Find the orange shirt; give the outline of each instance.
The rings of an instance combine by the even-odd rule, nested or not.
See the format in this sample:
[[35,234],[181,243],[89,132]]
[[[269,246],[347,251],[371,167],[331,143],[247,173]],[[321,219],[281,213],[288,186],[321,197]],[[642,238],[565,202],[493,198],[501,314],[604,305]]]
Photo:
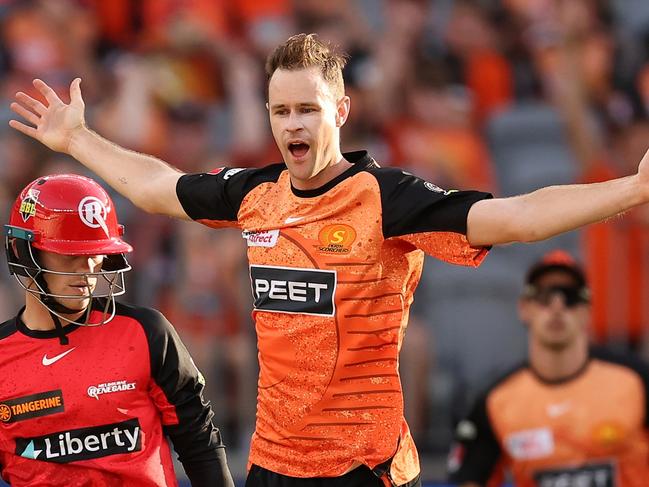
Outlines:
[[410,305],[421,273],[424,252],[457,264],[479,265],[487,250],[471,248],[466,239],[466,218],[471,204],[490,195],[484,193],[447,191],[395,168],[381,168],[364,152],[344,154],[354,166],[318,190],[302,191],[293,188],[284,163],[260,169],[225,169],[206,174],[182,176],[176,191],[187,215],[211,227],[240,226],[247,241],[260,367],[256,431],[251,444],[250,462],[277,473],[297,477],[340,476],[357,461],[374,468],[392,458],[389,473],[394,485],[406,484],[420,473],[417,453],[403,416],[403,398],[398,372],[398,353],[405,333]]
[[649,482],[649,437],[647,429],[647,389],[649,374],[643,364],[624,363],[611,356],[591,359],[577,375],[565,381],[550,383],[542,380],[527,366],[519,368],[493,387],[478,401],[469,417],[458,424],[456,434],[458,442],[450,459],[451,478],[456,482],[475,482],[481,485],[500,485],[490,481],[500,475],[499,466],[510,469],[516,487],[557,487],[561,486],[610,487],[643,487]]

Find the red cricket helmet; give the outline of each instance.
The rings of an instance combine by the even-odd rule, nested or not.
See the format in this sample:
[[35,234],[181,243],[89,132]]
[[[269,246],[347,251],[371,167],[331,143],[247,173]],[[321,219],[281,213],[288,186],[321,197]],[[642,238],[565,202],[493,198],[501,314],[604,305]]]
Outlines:
[[[40,177],[25,187],[14,203],[10,216],[8,234],[17,238],[26,238],[36,249],[67,255],[107,255],[128,253],[132,251],[132,247],[122,240],[123,226],[118,224],[113,203],[106,191],[93,180],[79,175],[69,174]],[[14,234],[18,231],[21,235]]]
[[[62,174],[40,177],[26,186],[15,201],[10,214],[9,224],[4,226],[6,252],[9,270],[27,292],[37,295],[50,312],[62,318],[61,314],[70,313],[70,309],[61,304],[57,299],[87,299],[84,297],[52,294],[44,277],[49,274],[81,275],[88,282],[89,277],[102,277],[103,289],[90,291],[90,298],[107,298],[102,324],[112,319],[115,310],[114,297],[125,293],[124,273],[131,269],[124,255],[132,251],[132,247],[121,238],[124,230],[117,220],[113,203],[106,191],[94,180],[75,174]],[[96,272],[59,272],[42,267],[38,251],[74,256],[105,256],[100,270]],[[105,318],[110,305],[113,309],[110,318]]]

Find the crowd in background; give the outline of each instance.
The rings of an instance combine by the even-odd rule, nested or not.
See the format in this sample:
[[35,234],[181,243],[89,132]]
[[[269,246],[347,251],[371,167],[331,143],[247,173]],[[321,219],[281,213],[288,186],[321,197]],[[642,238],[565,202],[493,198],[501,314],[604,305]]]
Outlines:
[[[296,32],[316,32],[351,55],[344,77],[353,108],[342,133],[343,151],[366,149],[382,165],[400,166],[445,188],[476,189],[507,197],[550,184],[590,182],[633,173],[649,142],[649,3],[645,0],[239,0],[0,0],[0,213],[6,216],[18,190],[38,175],[59,172],[85,173],[81,165],[51,151],[8,128],[9,104],[17,90],[36,96],[30,80],[38,76],[64,96],[72,79],[80,75],[90,128],[121,145],[158,156],[186,172],[208,171],[218,167],[258,166],[281,160],[269,129],[265,104],[264,58],[275,46]],[[641,208],[616,219],[537,245],[514,245],[496,249],[479,270],[460,269],[430,260],[425,267],[400,361],[406,399],[406,416],[423,455],[444,455],[449,444],[453,422],[486,382],[526,356],[525,329],[517,322],[515,305],[527,265],[550,248],[563,248],[575,254],[587,268],[593,292],[592,340],[649,357],[649,208]],[[114,194],[128,240],[135,246],[126,300],[160,308],[176,326],[208,381],[207,392],[230,450],[245,456],[254,422],[257,366],[245,243],[237,231],[213,231],[198,225],[145,214]],[[0,319],[14,314],[23,296],[6,274],[0,274]]]

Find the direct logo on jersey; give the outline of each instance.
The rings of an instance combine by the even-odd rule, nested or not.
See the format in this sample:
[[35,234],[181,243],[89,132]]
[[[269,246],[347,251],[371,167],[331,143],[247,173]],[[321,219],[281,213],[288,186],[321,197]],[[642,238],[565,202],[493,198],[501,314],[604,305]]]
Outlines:
[[256,232],[248,231],[242,231],[242,237],[246,240],[249,247],[257,246],[262,247],[274,247],[277,243],[279,236],[280,231],[276,229],[274,230],[260,231]]
[[45,416],[64,411],[63,395],[61,390],[54,390],[30,395],[2,401],[0,403],[0,421],[3,423],[12,423],[33,418]]
[[125,380],[121,380],[119,381],[109,382],[105,383],[101,383],[97,385],[92,385],[88,387],[87,392],[88,396],[99,400],[99,395],[106,394],[131,390],[134,390],[136,386],[136,382],[132,382],[130,383]]
[[107,210],[103,202],[93,196],[87,196],[81,200],[78,206],[78,210],[81,221],[87,226],[91,228],[101,228],[107,237],[110,238],[109,231],[106,222]]
[[318,239],[320,245],[316,248],[321,252],[335,254],[345,254],[350,252],[351,246],[356,239],[356,232],[354,228],[345,224],[335,224],[325,226],[319,233]]
[[135,418],[123,422],[70,430],[59,431],[36,437],[16,438],[16,455],[26,458],[55,463],[65,463],[93,459],[118,454],[128,454],[142,449],[141,432],[139,421]]
[[255,309],[263,311],[306,314],[333,317],[335,309],[335,294],[337,278],[336,271],[267,266],[250,265],[251,282]]
[[549,428],[539,428],[535,429],[519,431],[507,436],[505,440],[506,449],[513,458],[517,460],[530,460],[545,457],[551,455],[554,451],[554,438],[552,432]]
[[574,468],[557,469],[537,471],[534,475],[534,479],[538,487],[615,487],[615,470],[611,464],[592,464]]
[[29,189],[26,197],[22,200],[20,205],[19,212],[24,222],[25,222],[31,217],[35,216],[40,191],[35,189]]

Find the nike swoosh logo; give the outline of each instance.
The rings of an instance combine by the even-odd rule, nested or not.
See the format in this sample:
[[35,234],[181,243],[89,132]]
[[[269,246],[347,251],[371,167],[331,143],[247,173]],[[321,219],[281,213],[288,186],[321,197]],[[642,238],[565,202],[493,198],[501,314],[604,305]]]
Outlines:
[[287,217],[284,223],[287,224],[289,224],[294,223],[303,219],[305,217]]
[[551,417],[557,417],[562,415],[568,412],[571,407],[571,403],[561,403],[557,404],[551,404],[546,407],[547,414]]
[[48,358],[46,353],[43,357],[42,361],[42,365],[47,366],[48,366],[56,362],[74,350],[77,347],[74,347],[62,353],[51,358]]

